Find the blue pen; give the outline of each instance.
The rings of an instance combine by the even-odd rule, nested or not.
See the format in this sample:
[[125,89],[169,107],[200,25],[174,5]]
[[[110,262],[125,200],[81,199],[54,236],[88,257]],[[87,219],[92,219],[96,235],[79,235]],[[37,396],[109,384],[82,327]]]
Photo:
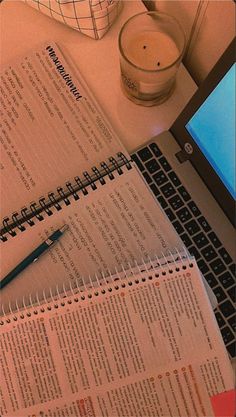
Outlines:
[[38,260],[39,257],[44,253],[53,245],[57,242],[68,228],[69,228],[68,225],[64,225],[63,227],[57,230],[51,235],[33,251],[24,259],[9,273],[0,281],[0,289],[1,289],[11,281],[30,265]]

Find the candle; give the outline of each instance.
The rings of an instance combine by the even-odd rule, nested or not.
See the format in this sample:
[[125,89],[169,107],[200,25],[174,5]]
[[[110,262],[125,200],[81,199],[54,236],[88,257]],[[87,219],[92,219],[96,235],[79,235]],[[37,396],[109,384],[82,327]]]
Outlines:
[[180,52],[177,46],[173,40],[166,34],[161,32],[153,31],[146,31],[148,30],[135,34],[129,41],[125,50],[127,59],[129,59],[136,66],[145,70],[159,70],[168,66],[169,66],[179,58]]
[[167,99],[173,90],[175,82],[176,73],[182,57],[185,44],[185,36],[180,26],[176,20],[168,15],[156,12],[146,12],[134,16],[126,22],[121,30],[119,37],[120,60],[121,72],[121,83],[122,89],[127,96],[136,103],[148,106],[160,103]]

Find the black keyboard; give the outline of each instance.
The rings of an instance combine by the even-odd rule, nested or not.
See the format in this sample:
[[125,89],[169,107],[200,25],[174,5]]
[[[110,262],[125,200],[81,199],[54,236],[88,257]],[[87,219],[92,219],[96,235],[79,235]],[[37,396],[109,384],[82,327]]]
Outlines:
[[200,269],[209,285],[212,289],[218,301],[218,306],[215,310],[215,315],[226,347],[231,357],[235,357],[235,350],[236,342],[235,335],[236,321],[235,306],[234,308],[236,290],[235,277],[235,264],[206,219],[203,215],[178,177],[156,143],[152,143],[135,152],[132,157],[152,191],[190,253],[194,256]]

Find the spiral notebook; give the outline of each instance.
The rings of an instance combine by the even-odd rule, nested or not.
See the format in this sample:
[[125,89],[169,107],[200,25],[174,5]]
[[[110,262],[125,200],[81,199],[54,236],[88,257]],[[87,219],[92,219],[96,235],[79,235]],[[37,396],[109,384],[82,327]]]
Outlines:
[[168,258],[158,257],[146,264],[136,264],[135,268],[118,273],[103,281],[91,282],[81,288],[75,287],[41,303],[7,314],[0,320],[1,342],[0,362],[1,372],[1,416],[75,417],[160,416],[214,416],[211,398],[219,394],[233,389],[233,372],[210,304],[195,261],[175,253]]
[[16,297],[19,304],[23,298],[26,304],[43,296],[43,292],[61,285],[82,285],[81,276],[88,282],[103,271],[107,275],[114,272],[122,262],[126,267],[136,259],[147,259],[157,252],[168,253],[168,249],[182,248],[182,244],[166,216],[147,187],[120,141],[80,73],[64,56],[58,46],[52,42],[48,42],[16,60],[3,70],[2,75],[1,98],[3,111],[1,145],[1,279],[5,276],[54,231],[67,224],[69,229],[57,244],[4,288],[0,294],[5,312],[14,308]]

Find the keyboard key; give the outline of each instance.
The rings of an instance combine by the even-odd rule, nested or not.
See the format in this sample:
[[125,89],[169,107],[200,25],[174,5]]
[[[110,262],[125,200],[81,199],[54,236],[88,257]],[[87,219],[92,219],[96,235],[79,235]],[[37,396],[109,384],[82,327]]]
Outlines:
[[187,191],[184,186],[182,186],[178,188],[178,192],[180,193],[182,197],[185,202],[189,201],[191,198],[191,197]]
[[202,228],[205,232],[207,232],[211,230],[211,228],[209,224],[205,218],[206,217],[202,216],[197,219]]
[[138,154],[142,161],[145,162],[149,159],[153,157],[152,153],[148,147],[145,147],[138,151]]
[[150,174],[152,174],[156,172],[160,169],[160,166],[156,160],[157,159],[153,159],[149,160],[149,161],[145,163],[145,165]]
[[208,236],[215,248],[218,248],[223,245],[221,243],[214,232],[213,231],[209,233]]
[[193,239],[198,248],[200,249],[207,245],[208,243],[209,245],[209,242],[205,235],[201,232],[199,233],[193,237]]
[[211,272],[207,274],[206,273],[205,278],[210,287],[213,288],[217,286],[218,284],[218,282],[214,275]]
[[170,221],[173,222],[176,218],[175,214],[173,212],[170,208],[167,208],[165,211],[166,214]]
[[192,218],[192,216],[188,209],[185,207],[182,208],[178,211],[176,213],[179,218],[181,222],[181,223],[185,223],[186,222]]
[[150,149],[151,149],[155,156],[160,157],[162,154],[161,150],[159,148],[156,143],[153,143],[149,145]]
[[147,172],[144,172],[143,175],[147,183],[150,184],[152,181],[152,179]]
[[227,265],[233,262],[232,258],[230,256],[224,247],[223,246],[220,250],[219,248],[219,254],[220,254],[224,261]]
[[189,248],[188,249],[190,253],[190,254],[194,256],[197,261],[201,256],[197,249],[196,250],[195,246],[193,246]]
[[157,185],[160,186],[167,182],[168,180],[168,179],[163,171],[162,170],[157,173],[153,175],[153,178]]
[[155,184],[150,184],[150,187],[154,194],[156,196],[160,195],[160,192],[158,188]]
[[229,323],[234,332],[236,332],[236,315],[234,315],[234,316],[228,319],[228,323]]
[[220,258],[218,258],[216,259],[210,263],[210,267],[212,268],[214,274],[218,275],[222,273],[226,270],[226,267],[225,266]]
[[229,271],[226,271],[225,273],[220,276],[219,275],[219,280],[224,288],[226,288],[226,289],[234,284],[235,282],[234,278],[232,276]]
[[218,303],[220,303],[224,301],[227,297],[227,296],[221,287],[220,286],[215,288],[214,289],[214,293],[217,299]]
[[176,172],[172,171],[168,174],[169,176],[169,177],[173,184],[177,187],[180,185],[181,185],[181,183],[179,179],[175,173]]
[[213,260],[213,259],[217,257],[217,254],[212,245],[208,245],[207,247],[203,248],[201,252],[205,259],[209,262]]
[[221,333],[225,344],[226,344],[232,341],[233,339],[234,341],[234,336],[230,328],[229,327],[225,327],[221,329]]
[[218,312],[216,312],[215,315],[216,318],[218,323],[219,327],[223,327],[226,323],[224,319],[220,313]]
[[180,236],[184,244],[184,245],[188,247],[192,245],[192,243],[189,237],[185,232],[184,234],[183,234]]
[[176,194],[176,195],[170,198],[169,202],[173,209],[176,210],[177,210],[184,205],[183,201],[182,200],[179,196],[179,195]]
[[169,172],[172,169],[168,162],[164,156],[162,156],[159,160],[159,162],[164,170],[165,172]]
[[228,317],[234,314],[235,312],[235,310],[233,304],[228,300],[219,305],[219,308],[223,315],[223,316],[227,318]]
[[227,349],[232,358],[234,358],[236,353],[236,346],[235,342],[232,343],[226,346]]
[[133,153],[132,157],[133,161],[134,161],[141,172],[143,172],[145,169],[144,165],[142,164],[140,160],[135,153],[134,155]]
[[184,232],[184,230],[182,226],[178,220],[177,219],[174,223],[173,221],[173,225],[178,234],[180,234]]
[[234,263],[230,265],[229,268],[235,278],[236,272],[236,266]]
[[193,201],[190,201],[188,204],[188,206],[195,217],[197,217],[201,215],[201,213],[197,206],[196,205]]
[[236,300],[236,286],[235,286],[231,288],[227,291],[231,299],[235,304]]
[[232,358],[235,358],[236,352],[236,341],[234,338],[234,341],[229,344],[226,345],[226,349],[228,350],[229,354]]
[[200,270],[204,276],[205,276],[205,275],[209,270],[209,268],[206,263],[203,259],[200,259],[197,263]]
[[161,191],[166,198],[168,198],[172,196],[176,193],[176,190],[175,190],[170,182],[167,183],[161,187]]
[[191,236],[195,234],[200,231],[200,228],[197,223],[193,218],[192,220],[191,220],[184,225],[186,229]]
[[165,209],[167,206],[168,208],[168,205],[166,201],[163,197],[163,195],[162,197],[161,195],[157,197],[158,200],[162,208]]

